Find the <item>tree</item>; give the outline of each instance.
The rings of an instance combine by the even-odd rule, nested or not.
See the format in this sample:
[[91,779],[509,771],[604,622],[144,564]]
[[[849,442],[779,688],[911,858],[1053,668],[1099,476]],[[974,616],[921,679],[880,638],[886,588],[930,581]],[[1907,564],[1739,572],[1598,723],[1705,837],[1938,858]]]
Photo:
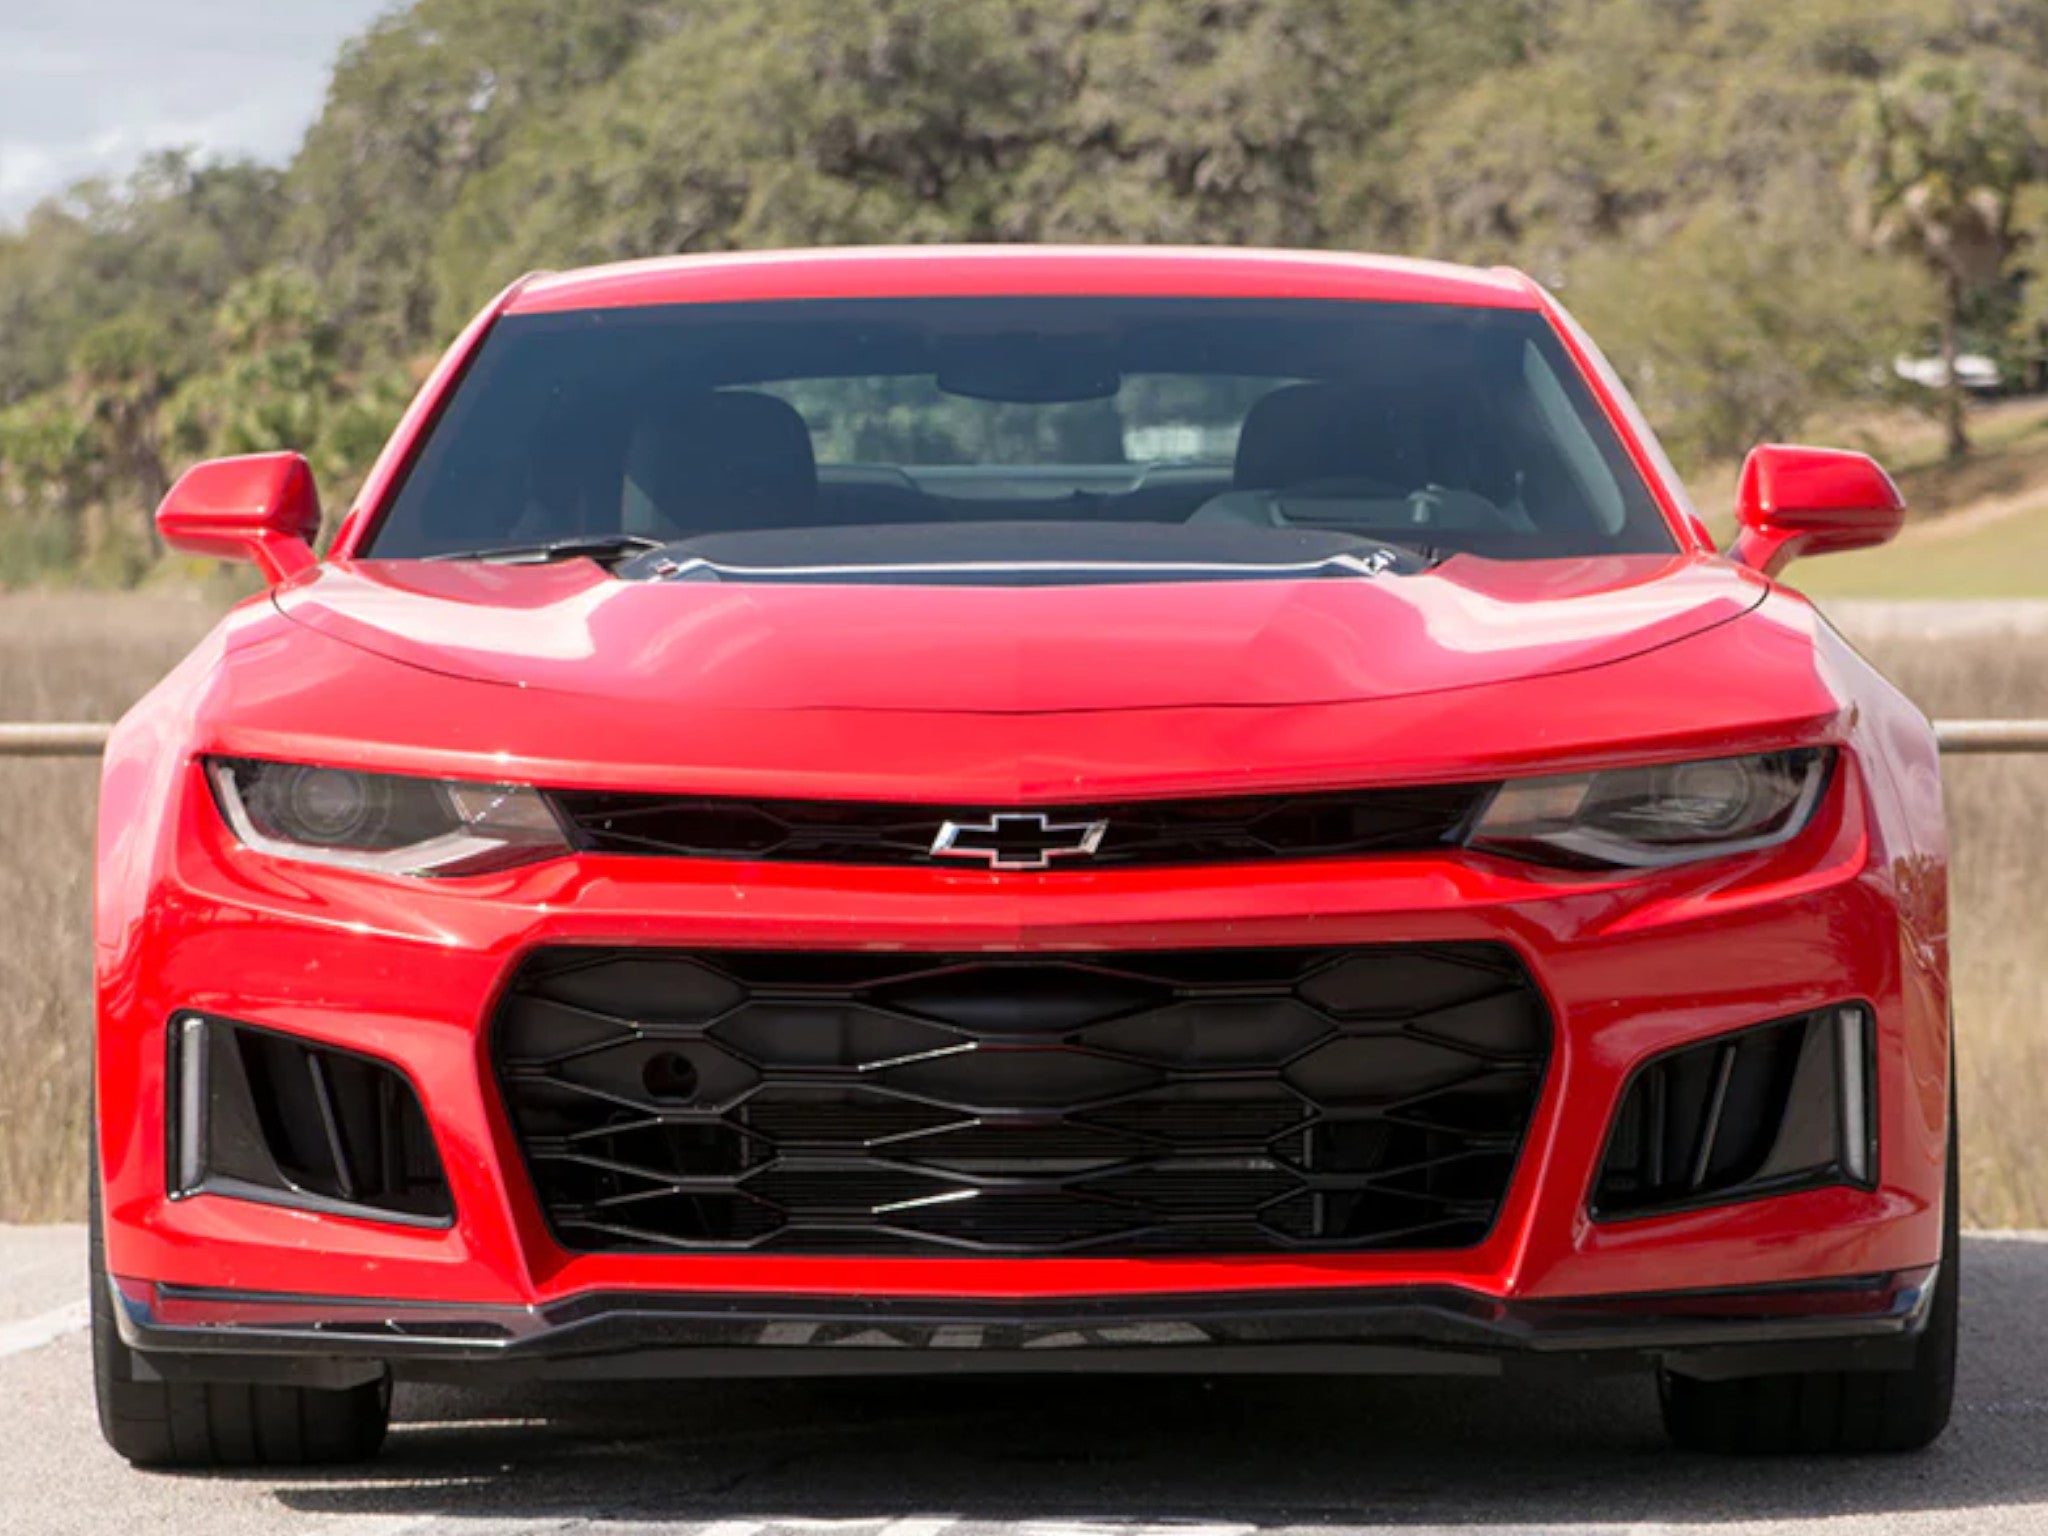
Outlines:
[[1636,248],[1610,243],[1588,250],[1569,264],[1561,295],[1609,351],[1673,454],[1688,464],[1732,460],[1757,443],[1793,437],[1818,400],[1839,401],[1874,395],[1874,359],[1891,354],[1933,316],[1920,275],[1903,256],[1876,260],[1825,228],[1826,210],[1803,209],[1793,187],[1785,187],[1751,215],[1720,206],[1705,209],[1656,242]]
[[1862,234],[1876,248],[1909,252],[1933,274],[1941,289],[1940,350],[1948,457],[1959,460],[1969,452],[1963,387],[1957,371],[1960,326],[1970,298],[2002,280],[2014,250],[2012,222],[2016,197],[2034,175],[2028,126],[2020,113],[1993,100],[1979,71],[1961,60],[1940,58],[1916,63],[1878,86],[1870,95],[1859,159]]
[[95,455],[90,426],[56,390],[0,411],[0,581],[26,580],[78,570],[83,552],[80,511],[95,493]]
[[208,318],[226,289],[270,259],[284,207],[280,172],[244,163],[200,165],[187,153],[153,155],[119,186],[89,182],[34,209],[19,232],[0,232],[0,406],[63,383],[87,332],[128,317],[158,330],[173,366],[187,367],[203,354]]
[[254,275],[230,291],[213,317],[215,365],[188,378],[162,411],[169,441],[184,457],[197,458],[288,449],[306,453],[331,500],[345,498],[358,484],[410,398],[415,381],[404,368],[351,366],[321,286],[308,273],[291,266],[276,266]]
[[[1076,240],[1334,246],[1516,263],[1566,291],[1685,457],[1715,458],[1870,391],[1890,355],[1940,324],[1953,356],[1960,309],[1978,327],[2017,314],[2048,336],[2048,281],[2013,259],[2016,229],[2048,230],[2048,211],[2013,210],[2048,115],[2048,9],[2035,0],[998,0],[408,0],[343,48],[323,111],[287,171],[156,155],[123,182],[82,184],[0,233],[0,550],[77,551],[144,522],[152,489],[184,456],[278,446],[308,450],[330,492],[356,484],[433,353],[482,300],[522,270],[686,251],[870,242]],[[951,452],[980,453],[998,422],[961,419]],[[1951,391],[1955,448],[1968,441]]]
[[84,335],[75,353],[71,388],[80,418],[89,423],[98,471],[98,493],[87,503],[84,545],[87,561],[99,566],[112,554],[113,518],[120,507],[142,509],[140,538],[125,541],[145,548],[152,557],[159,552],[153,524],[148,517],[169,487],[159,413],[171,389],[176,367],[172,342],[163,325],[146,316],[130,316],[105,323]]
[[342,49],[325,107],[288,173],[294,208],[281,253],[319,278],[354,347],[406,352],[437,340],[440,310],[430,259],[439,227],[466,183],[496,164],[508,136],[523,123],[551,121],[577,95],[600,87],[689,3],[683,0],[420,0],[385,16]]

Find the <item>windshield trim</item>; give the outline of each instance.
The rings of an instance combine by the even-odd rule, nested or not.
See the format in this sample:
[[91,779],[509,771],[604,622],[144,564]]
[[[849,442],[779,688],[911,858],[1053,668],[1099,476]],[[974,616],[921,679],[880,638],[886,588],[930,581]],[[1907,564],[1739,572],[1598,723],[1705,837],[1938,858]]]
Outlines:
[[1080,560],[882,562],[800,566],[737,565],[694,556],[679,560],[649,555],[649,576],[658,580],[686,580],[701,572],[742,580],[782,581],[868,579],[923,575],[998,576],[1077,575],[1166,579],[1209,576],[1284,579],[1337,573],[1375,578],[1399,567],[1399,557],[1389,549],[1366,556],[1339,554],[1311,561],[1270,562],[1134,561]]

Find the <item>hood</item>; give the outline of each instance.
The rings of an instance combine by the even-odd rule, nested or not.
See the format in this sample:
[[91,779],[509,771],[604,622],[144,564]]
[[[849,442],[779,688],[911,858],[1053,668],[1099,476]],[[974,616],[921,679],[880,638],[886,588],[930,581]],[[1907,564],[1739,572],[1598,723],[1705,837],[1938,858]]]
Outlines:
[[1359,702],[1466,688],[1603,665],[1671,643],[1739,616],[1764,599],[1766,583],[1713,557],[1636,556],[1502,563],[1460,555],[1421,575],[1074,586],[990,587],[623,581],[582,560],[547,567],[402,561],[337,562],[276,593],[278,608],[293,621],[402,664],[469,680],[574,693],[634,705],[1005,714]]

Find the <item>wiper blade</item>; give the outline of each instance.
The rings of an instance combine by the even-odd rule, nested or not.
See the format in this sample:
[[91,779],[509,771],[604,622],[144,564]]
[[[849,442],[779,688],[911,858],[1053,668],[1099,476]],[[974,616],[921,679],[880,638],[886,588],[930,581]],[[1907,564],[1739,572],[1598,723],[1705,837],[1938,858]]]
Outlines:
[[590,558],[601,561],[620,558],[663,547],[663,541],[630,534],[586,535],[526,545],[514,545],[438,554],[427,558],[439,561],[469,560],[505,564],[545,564],[573,558]]

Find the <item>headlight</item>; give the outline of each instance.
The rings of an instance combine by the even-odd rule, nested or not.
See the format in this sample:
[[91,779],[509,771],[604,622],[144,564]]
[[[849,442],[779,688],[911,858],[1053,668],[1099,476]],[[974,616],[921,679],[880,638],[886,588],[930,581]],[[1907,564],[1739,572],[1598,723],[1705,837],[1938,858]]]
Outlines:
[[310,765],[226,759],[209,761],[206,769],[224,818],[244,845],[277,857],[393,875],[448,876],[485,873],[566,853],[570,845],[546,800],[532,788],[394,776]]
[[1537,862],[1582,867],[1653,867],[1767,847],[1793,838],[1809,820],[1827,778],[1833,753],[1822,749],[1797,750],[1509,782],[1497,791],[1469,837],[1473,847]]

